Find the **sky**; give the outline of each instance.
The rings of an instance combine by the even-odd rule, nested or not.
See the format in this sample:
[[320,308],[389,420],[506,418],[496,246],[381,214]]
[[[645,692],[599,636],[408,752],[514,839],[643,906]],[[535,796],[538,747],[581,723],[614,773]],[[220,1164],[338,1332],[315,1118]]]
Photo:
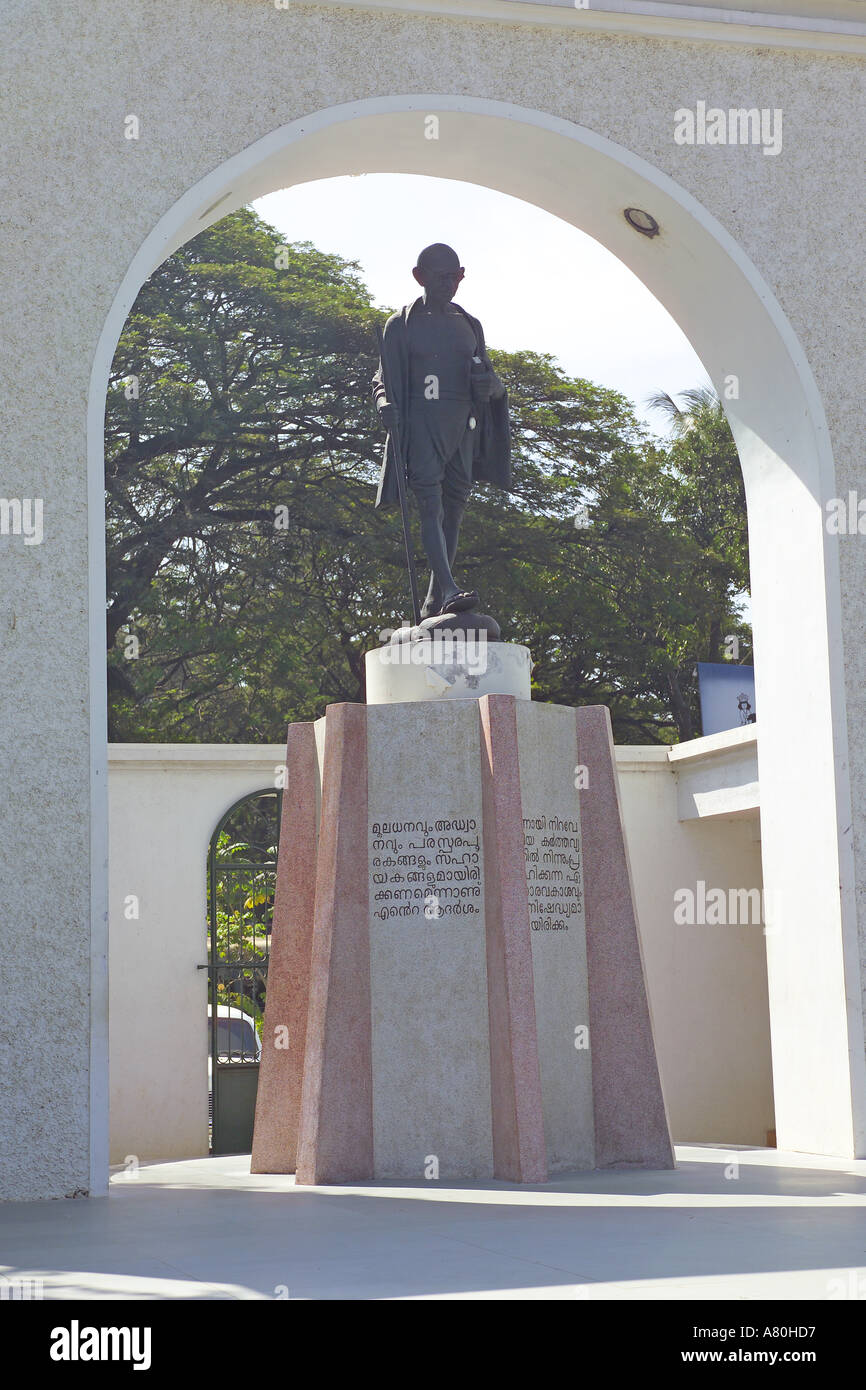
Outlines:
[[482,322],[488,345],[508,350],[527,349],[553,354],[566,373],[622,392],[656,433],[665,433],[665,419],[645,408],[646,397],[660,389],[672,394],[707,382],[706,373],[684,334],[662,306],[625,265],[589,236],[541,209],[510,196],[471,184],[413,175],[371,174],[318,180],[273,193],[253,203],[255,211],[291,241],[311,241],[317,248],[358,262],[374,302],[386,309],[399,308],[421,293],[410,272],[421,247],[440,240],[454,246],[467,273],[455,299]]

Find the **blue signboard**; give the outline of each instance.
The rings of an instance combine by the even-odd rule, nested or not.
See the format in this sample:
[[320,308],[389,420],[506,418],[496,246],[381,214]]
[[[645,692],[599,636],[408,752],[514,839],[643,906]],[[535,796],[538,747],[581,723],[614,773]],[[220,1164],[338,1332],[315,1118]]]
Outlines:
[[754,667],[721,663],[697,663],[703,734],[708,735],[755,723],[755,696]]

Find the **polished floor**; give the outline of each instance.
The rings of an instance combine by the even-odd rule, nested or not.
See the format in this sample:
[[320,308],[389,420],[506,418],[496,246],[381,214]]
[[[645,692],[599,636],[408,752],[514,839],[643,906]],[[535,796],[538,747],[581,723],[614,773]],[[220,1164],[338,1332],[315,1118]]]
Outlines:
[[329,1188],[296,1188],[291,1177],[250,1175],[248,1156],[143,1165],[135,1175],[115,1173],[108,1198],[0,1205],[0,1274],[7,1298],[21,1280],[36,1280],[44,1298],[133,1299],[732,1299],[866,1299],[866,1162],[816,1158],[771,1150],[678,1146],[676,1172],[593,1172],[529,1189],[498,1183],[448,1185],[433,1182]]

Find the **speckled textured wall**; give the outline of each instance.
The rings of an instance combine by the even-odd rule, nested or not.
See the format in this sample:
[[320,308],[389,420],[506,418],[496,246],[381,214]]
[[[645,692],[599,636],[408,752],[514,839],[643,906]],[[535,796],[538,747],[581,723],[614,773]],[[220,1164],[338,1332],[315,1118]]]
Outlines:
[[[863,307],[866,62],[842,57],[623,37],[302,4],[278,11],[269,0],[65,0],[5,0],[3,22],[3,179],[0,300],[5,330],[0,338],[0,492],[5,497],[44,498],[44,541],[28,547],[18,535],[0,539],[0,636],[5,792],[0,840],[4,867],[3,998],[0,1037],[7,1063],[0,1078],[0,1196],[65,1196],[89,1188],[89,755],[87,517],[85,426],[89,376],[99,333],[129,262],[156,221],[193,182],[262,135],[309,111],[380,94],[438,90],[508,101],[581,123],[638,153],[690,190],[736,239],[769,282],[806,350],[826,407],[838,468],[839,496],[861,479],[866,341]],[[677,146],[672,139],[674,109],[698,103],[784,109],[784,153],[778,158],[740,149]],[[848,713],[855,795],[865,805],[866,649],[863,639],[864,547],[842,546],[843,599],[847,615]],[[140,119],[139,139],[123,138],[127,115]],[[863,857],[862,811],[852,831]]]

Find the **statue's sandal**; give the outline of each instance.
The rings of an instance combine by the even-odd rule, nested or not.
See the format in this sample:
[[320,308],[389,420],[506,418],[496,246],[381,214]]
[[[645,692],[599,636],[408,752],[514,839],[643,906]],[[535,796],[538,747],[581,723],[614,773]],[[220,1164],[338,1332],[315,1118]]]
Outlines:
[[452,612],[459,612],[474,608],[480,601],[479,594],[475,591],[460,591],[453,595],[445,601],[439,611],[440,615]]

